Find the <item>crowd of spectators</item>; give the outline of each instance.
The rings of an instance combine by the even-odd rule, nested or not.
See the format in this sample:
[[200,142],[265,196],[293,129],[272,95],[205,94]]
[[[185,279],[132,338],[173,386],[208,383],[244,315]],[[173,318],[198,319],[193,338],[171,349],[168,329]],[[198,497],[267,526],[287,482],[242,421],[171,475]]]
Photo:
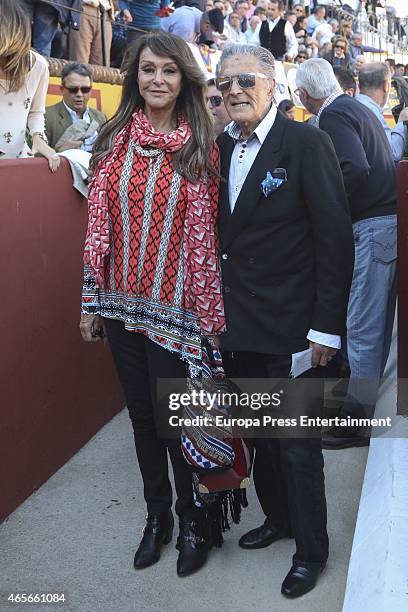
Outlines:
[[367,21],[374,23],[373,18],[382,12],[389,17],[388,32],[403,39],[408,18],[408,2],[405,8],[396,0],[383,1],[350,0],[343,2],[336,0],[303,0],[297,3],[293,0],[178,0],[170,4],[170,0],[62,0],[17,0],[31,19],[33,48],[43,55],[63,58],[82,63],[101,64],[120,68],[128,45],[145,32],[160,28],[178,35],[190,43],[203,44],[212,49],[221,50],[229,43],[247,43],[266,47],[278,58],[300,63],[311,57],[323,57],[336,66],[352,67],[356,73],[363,62],[364,53],[381,49],[364,46],[362,34],[358,30],[356,16],[363,11]]
[[[295,2],[288,0],[237,0],[234,5],[227,0],[178,0],[170,10],[168,0],[64,0],[62,4],[56,0],[16,0],[31,22],[31,43],[35,50],[27,61],[46,67],[42,56],[59,55],[71,61],[63,70],[61,77],[61,101],[45,111],[46,87],[31,97],[25,128],[31,129],[35,142],[34,153],[40,153],[48,142],[47,157],[55,160],[55,153],[77,148],[90,153],[100,127],[106,119],[104,115],[88,106],[92,83],[92,72],[88,64],[110,63],[120,68],[128,44],[147,31],[160,28],[179,36],[188,42],[215,50],[223,49],[228,43],[259,45],[268,48],[277,59],[290,61],[300,65],[310,58],[322,57],[330,63],[343,90],[354,97],[358,91],[358,76],[366,61],[366,53],[381,51],[363,44],[363,34],[356,29],[353,17],[361,5],[348,4],[351,18],[345,21],[343,12],[335,17],[333,3],[323,3],[330,4],[330,16],[327,7],[318,2]],[[215,132],[221,133],[228,121],[221,96],[216,92],[214,83],[209,83],[208,107],[215,121]],[[388,134],[396,162],[401,159],[406,147],[405,110],[396,129]],[[408,65],[398,64],[390,57],[386,74],[404,83],[404,76],[408,75]],[[283,100],[280,110],[290,118],[294,119],[294,103],[290,100]],[[19,143],[12,156],[26,156],[27,150]],[[382,113],[381,96],[374,96],[377,111]],[[11,0],[0,0],[4,6],[12,7]],[[377,81],[387,79],[383,68]],[[4,142],[3,156],[9,148],[9,142]],[[38,119],[45,112],[46,125]],[[4,44],[4,54],[11,54]],[[47,82],[48,74],[44,74],[42,81]],[[50,163],[55,170],[56,161]],[[10,90],[9,95],[18,93]]]

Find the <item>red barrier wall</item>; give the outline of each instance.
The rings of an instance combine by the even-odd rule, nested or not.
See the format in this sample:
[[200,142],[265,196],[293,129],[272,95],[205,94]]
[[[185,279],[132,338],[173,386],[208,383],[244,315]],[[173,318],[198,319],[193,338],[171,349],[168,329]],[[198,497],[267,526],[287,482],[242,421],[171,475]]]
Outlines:
[[101,343],[87,344],[82,342],[78,328],[82,274],[82,254],[86,223],[86,202],[72,186],[72,178],[68,162],[64,159],[57,173],[51,174],[44,159],[0,161],[0,264],[2,277],[0,331],[1,344],[0,467],[0,520],[11,512],[74,454],[108,421],[119,411],[124,404],[108,348]]
[[398,413],[408,415],[408,161],[403,161],[398,164],[397,175],[398,203],[398,313]]

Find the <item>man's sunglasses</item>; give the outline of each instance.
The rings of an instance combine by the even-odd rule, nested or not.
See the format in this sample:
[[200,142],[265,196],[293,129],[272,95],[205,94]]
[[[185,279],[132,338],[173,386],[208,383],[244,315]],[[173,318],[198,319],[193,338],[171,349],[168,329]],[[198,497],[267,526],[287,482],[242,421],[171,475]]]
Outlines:
[[92,87],[70,87],[62,86],[66,89],[72,94],[77,94],[80,90],[82,94],[87,94],[91,91]]
[[222,97],[217,95],[214,95],[209,97],[209,101],[213,107],[218,107],[221,105],[222,101]]
[[236,79],[239,87],[242,89],[247,89],[255,87],[256,81],[257,76],[261,78],[267,79],[268,77],[261,73],[242,73],[238,75],[228,76],[220,76],[215,79],[215,84],[217,89],[222,92],[227,92],[231,89],[232,85],[234,79]]

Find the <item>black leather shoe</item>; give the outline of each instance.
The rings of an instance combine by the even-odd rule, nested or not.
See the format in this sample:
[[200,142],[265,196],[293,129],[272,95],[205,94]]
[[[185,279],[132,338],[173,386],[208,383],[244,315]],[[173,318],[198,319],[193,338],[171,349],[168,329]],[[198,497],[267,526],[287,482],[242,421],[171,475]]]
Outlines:
[[369,446],[370,442],[370,436],[368,432],[344,427],[333,427],[322,434],[322,448],[330,450],[335,450],[348,448]]
[[268,546],[278,540],[283,538],[292,537],[288,532],[282,532],[277,529],[266,521],[263,525],[248,532],[241,537],[239,541],[239,547],[246,549],[260,549]]
[[319,577],[325,566],[326,565],[311,569],[294,564],[291,569],[283,581],[281,589],[281,593],[287,597],[292,598],[299,597],[312,590],[315,586]]
[[187,576],[195,572],[205,564],[211,544],[208,534],[205,533],[205,524],[203,518],[196,520],[190,520],[180,517],[180,532],[178,538],[176,547],[179,552],[177,563],[177,573],[179,577]]
[[147,515],[142,539],[134,558],[134,569],[142,569],[148,567],[158,562],[160,558],[160,551],[163,544],[167,544],[171,541],[174,527],[174,518],[170,509],[168,512],[157,515]]

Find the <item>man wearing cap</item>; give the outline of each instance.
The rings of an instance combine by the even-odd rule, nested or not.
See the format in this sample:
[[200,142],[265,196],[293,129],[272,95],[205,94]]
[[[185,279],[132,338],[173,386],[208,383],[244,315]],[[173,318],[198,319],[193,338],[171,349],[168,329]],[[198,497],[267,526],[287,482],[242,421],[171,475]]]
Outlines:
[[214,33],[222,34],[224,30],[224,20],[223,15],[220,9],[211,9],[213,10],[203,12],[200,22],[200,34],[195,42],[198,44],[203,44],[207,45],[211,48],[217,48],[217,42],[216,44]]
[[200,24],[202,13],[199,2],[194,0],[184,0],[184,4],[175,9],[171,15],[162,19],[161,22],[161,28],[165,31],[183,38],[186,42],[193,43],[200,31]]

